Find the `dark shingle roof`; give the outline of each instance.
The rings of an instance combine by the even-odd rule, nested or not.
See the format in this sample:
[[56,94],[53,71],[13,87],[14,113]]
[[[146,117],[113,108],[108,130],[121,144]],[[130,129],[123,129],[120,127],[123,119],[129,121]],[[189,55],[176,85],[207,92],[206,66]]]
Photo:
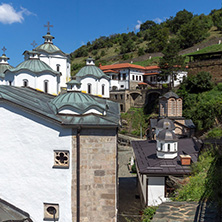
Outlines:
[[136,160],[137,165],[140,173],[148,174],[165,175],[180,175],[189,174],[191,171],[189,166],[182,166],[180,162],[180,158],[179,155],[184,154],[191,155],[191,159],[192,163],[197,161],[198,153],[198,149],[195,145],[194,141],[190,138],[185,138],[187,139],[179,139],[178,144],[178,155],[176,158],[172,159],[161,159],[157,158],[156,151],[156,142],[147,140],[145,141],[132,141],[132,144]]
[[[29,88],[17,87],[1,85],[0,88],[0,101],[7,101],[19,106],[32,112],[38,115],[46,117],[63,125],[71,126],[75,125],[99,127],[104,126],[109,127],[117,127],[119,124],[119,120],[120,116],[119,111],[119,107],[117,103],[101,98],[79,92],[70,92],[66,94],[61,94],[57,97],[34,90]],[[82,101],[85,110],[92,105],[97,106],[101,109],[107,114],[103,115],[91,114],[83,115],[62,115],[58,114],[58,110],[63,104],[78,107]],[[69,97],[70,101],[66,98]]]

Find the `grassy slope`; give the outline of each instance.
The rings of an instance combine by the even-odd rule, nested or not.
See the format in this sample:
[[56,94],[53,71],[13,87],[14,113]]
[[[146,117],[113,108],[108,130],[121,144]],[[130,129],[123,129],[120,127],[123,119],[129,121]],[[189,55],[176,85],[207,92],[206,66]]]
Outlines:
[[[94,55],[90,52],[87,57],[81,57],[73,59],[72,58],[71,64],[85,64],[85,59],[87,59],[89,55],[90,56],[95,58],[99,56],[100,57],[97,61],[97,66],[99,62],[100,64],[105,65],[112,64],[122,62],[124,61],[122,57],[123,56],[119,54],[120,50],[120,46],[118,44],[114,44],[113,47],[109,48],[98,49],[97,51],[98,51],[96,55]],[[135,52],[127,53],[127,54],[129,58],[133,60],[133,58],[138,58],[138,49],[142,47],[145,49],[147,46],[148,42],[146,41],[142,41],[143,37],[142,37],[138,39],[140,40],[135,42],[136,48]],[[212,45],[198,51],[199,52],[188,53],[191,54],[195,54],[208,52],[217,51],[222,51],[222,43],[221,45],[215,44],[217,45]],[[134,62],[134,64],[137,64],[143,66],[155,65],[158,64],[159,57],[152,57],[152,59],[142,60],[138,62]],[[203,42],[207,43],[209,41],[213,38],[222,37],[221,33],[214,28],[213,26],[209,32],[210,34],[208,38],[203,41]],[[104,56],[100,56],[102,51],[106,51]],[[185,57],[188,54],[184,54]],[[71,73],[77,73],[75,72],[77,71],[73,72]]]

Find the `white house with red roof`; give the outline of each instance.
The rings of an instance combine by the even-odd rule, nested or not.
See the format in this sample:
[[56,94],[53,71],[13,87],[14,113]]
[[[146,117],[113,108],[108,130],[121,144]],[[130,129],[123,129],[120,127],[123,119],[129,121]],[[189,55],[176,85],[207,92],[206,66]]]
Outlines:
[[132,90],[137,88],[139,83],[143,82],[143,77],[145,73],[145,68],[139,65],[136,65],[128,63],[120,63],[122,64],[117,64],[101,66],[99,68],[110,77],[110,90]]

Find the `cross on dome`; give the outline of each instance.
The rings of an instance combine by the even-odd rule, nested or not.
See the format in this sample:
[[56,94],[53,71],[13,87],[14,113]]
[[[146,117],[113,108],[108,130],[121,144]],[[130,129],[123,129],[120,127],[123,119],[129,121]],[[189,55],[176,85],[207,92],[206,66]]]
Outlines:
[[33,50],[37,44],[35,41],[35,40],[30,44],[33,46]]
[[45,24],[44,27],[47,27],[47,32],[50,33],[50,27],[52,27],[54,26],[49,24],[51,23],[48,21],[46,26]]
[[5,51],[7,50],[5,47],[5,45],[2,49],[2,50],[5,55]]

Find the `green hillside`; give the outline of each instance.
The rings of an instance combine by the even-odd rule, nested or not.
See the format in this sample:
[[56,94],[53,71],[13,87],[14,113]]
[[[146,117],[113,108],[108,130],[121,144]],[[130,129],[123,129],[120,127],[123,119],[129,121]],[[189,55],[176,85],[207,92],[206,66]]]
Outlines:
[[[222,10],[212,10],[209,15],[194,15],[186,10],[182,10],[177,13],[175,17],[171,17],[165,21],[159,24],[149,20],[141,24],[140,30],[136,33],[132,32],[119,34],[115,34],[108,36],[102,36],[95,40],[87,43],[71,53],[72,75],[75,75],[81,67],[85,66],[85,59],[90,56],[96,59],[96,65],[100,64],[105,65],[122,62],[129,62],[132,60],[136,60],[135,64],[144,66],[151,65],[158,65],[160,54],[170,40],[175,40],[174,41],[184,53],[182,54],[199,53],[213,51],[220,51],[222,47],[219,45],[210,46],[217,43],[211,41],[222,36],[221,32],[222,28],[218,19],[221,20]],[[202,49],[197,52],[195,46],[201,43],[205,45],[206,49]],[[192,50],[185,51],[190,48]]]

